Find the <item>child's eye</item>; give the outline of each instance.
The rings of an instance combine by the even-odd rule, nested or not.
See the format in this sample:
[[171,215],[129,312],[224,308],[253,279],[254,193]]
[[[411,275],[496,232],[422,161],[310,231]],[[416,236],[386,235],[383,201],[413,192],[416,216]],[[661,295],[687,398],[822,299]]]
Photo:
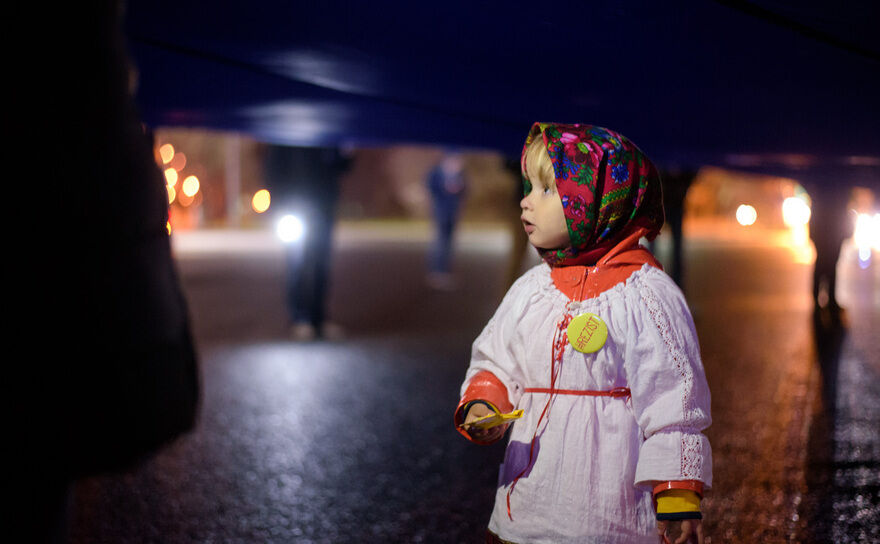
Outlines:
[[543,189],[543,194],[547,195],[553,193],[553,188],[550,186],[545,186]]

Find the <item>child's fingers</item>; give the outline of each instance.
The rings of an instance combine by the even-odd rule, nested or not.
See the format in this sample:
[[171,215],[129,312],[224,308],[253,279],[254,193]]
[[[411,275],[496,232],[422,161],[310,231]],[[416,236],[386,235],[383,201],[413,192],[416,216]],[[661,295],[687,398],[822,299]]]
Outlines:
[[488,429],[474,429],[474,434],[478,436],[483,440],[487,440],[491,438],[496,435],[497,428],[490,428]]
[[681,522],[681,533],[679,537],[675,542],[675,544],[685,544],[691,542],[695,542],[698,544],[702,544],[703,538],[702,526],[700,520],[685,520]]
[[473,421],[494,413],[490,408],[482,404],[474,404],[468,411],[465,418],[465,423],[470,423]]
[[467,429],[468,434],[472,437],[479,440],[485,440],[487,434],[487,430],[473,427]]
[[704,534],[701,522],[696,525],[697,544],[704,544]]
[[475,439],[482,441],[492,441],[500,437],[503,433],[503,426],[498,426],[487,429],[471,428],[467,432]]
[[688,527],[686,529],[684,524],[682,524],[682,528],[680,536],[676,540],[674,544],[686,544],[691,541],[692,534]]
[[668,540],[665,536],[668,528],[668,522],[664,520],[657,520],[657,533],[660,538],[660,542],[663,543],[668,542]]

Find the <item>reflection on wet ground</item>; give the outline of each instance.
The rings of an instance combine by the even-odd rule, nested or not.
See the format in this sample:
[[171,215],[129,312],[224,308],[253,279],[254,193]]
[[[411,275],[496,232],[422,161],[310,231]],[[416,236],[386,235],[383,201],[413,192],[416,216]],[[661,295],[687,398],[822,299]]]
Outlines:
[[846,312],[841,316],[818,313],[814,315],[814,337],[817,349],[817,359],[822,381],[819,397],[813,417],[809,444],[808,485],[809,495],[803,509],[808,513],[809,528],[804,532],[818,542],[852,543],[863,542],[880,542],[880,441],[880,344],[877,339],[880,323],[878,319],[876,274],[856,273],[854,267],[847,271],[849,301]]
[[[180,265],[203,358],[204,406],[198,430],[130,473],[88,479],[77,488],[72,534],[74,542],[479,542],[490,512],[503,446],[475,447],[463,441],[451,427],[451,416],[472,341],[499,301],[504,269],[504,233],[480,230],[462,237],[457,264],[458,288],[450,292],[431,291],[423,284],[427,240],[417,237],[364,237],[350,232],[335,255],[331,315],[349,331],[341,342],[294,343],[286,340],[282,298],[283,264],[271,247],[241,253],[181,254]],[[713,425],[708,432],[714,450],[715,484],[704,505],[710,542],[875,542],[880,540],[880,299],[880,277],[876,269],[842,268],[841,288],[847,311],[841,323],[813,313],[808,295],[810,267],[797,263],[786,249],[773,245],[718,244],[696,239],[687,246],[686,291],[694,313],[713,396]]]

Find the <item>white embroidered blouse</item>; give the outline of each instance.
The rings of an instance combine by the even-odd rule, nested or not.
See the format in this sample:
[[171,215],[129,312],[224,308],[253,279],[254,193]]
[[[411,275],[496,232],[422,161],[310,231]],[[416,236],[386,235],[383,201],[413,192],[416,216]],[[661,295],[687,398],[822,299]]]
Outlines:
[[[539,264],[524,274],[512,287],[473,345],[471,362],[462,389],[463,395],[471,378],[481,370],[491,371],[505,386],[512,406],[524,409],[524,416],[512,425],[489,528],[502,539],[517,543],[612,543],[657,542],[655,515],[651,495],[651,481],[698,480],[710,488],[712,476],[710,443],[701,432],[710,425],[710,394],[702,365],[696,331],[683,294],[664,272],[647,264],[620,283],[596,297],[573,303],[553,285],[549,265]],[[553,337],[567,305],[574,317],[587,311],[598,315],[608,327],[608,340],[597,353],[583,354],[566,345],[555,388],[559,389],[604,391],[622,387],[632,390],[629,398],[556,394],[538,430],[539,416],[550,398],[547,393],[524,392],[525,388],[549,388]],[[511,482],[526,468],[510,496],[510,518],[506,507]],[[534,436],[532,468],[527,469]]]

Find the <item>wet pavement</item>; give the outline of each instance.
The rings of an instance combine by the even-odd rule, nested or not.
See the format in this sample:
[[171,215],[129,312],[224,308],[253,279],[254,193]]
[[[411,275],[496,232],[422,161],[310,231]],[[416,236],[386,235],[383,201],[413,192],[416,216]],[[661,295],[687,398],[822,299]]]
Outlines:
[[[458,288],[449,292],[431,291],[423,282],[429,232],[422,225],[399,229],[343,227],[339,232],[332,286],[331,315],[348,332],[343,340],[299,343],[288,340],[283,307],[283,260],[271,239],[235,234],[178,238],[179,264],[202,360],[204,398],[198,428],[133,471],[87,479],[76,488],[71,531],[72,542],[248,543],[259,542],[480,542],[490,512],[503,445],[476,447],[461,439],[450,423],[472,342],[502,296],[507,239],[503,230],[469,228],[460,239],[457,260]],[[842,327],[824,315],[814,316],[809,297],[810,267],[781,243],[756,243],[706,236],[690,238],[687,248],[686,292],[694,313],[713,399],[714,425],[707,431],[714,450],[715,484],[704,505],[708,542],[879,542],[880,533],[880,266],[862,270],[845,254],[839,287],[847,310]]]

